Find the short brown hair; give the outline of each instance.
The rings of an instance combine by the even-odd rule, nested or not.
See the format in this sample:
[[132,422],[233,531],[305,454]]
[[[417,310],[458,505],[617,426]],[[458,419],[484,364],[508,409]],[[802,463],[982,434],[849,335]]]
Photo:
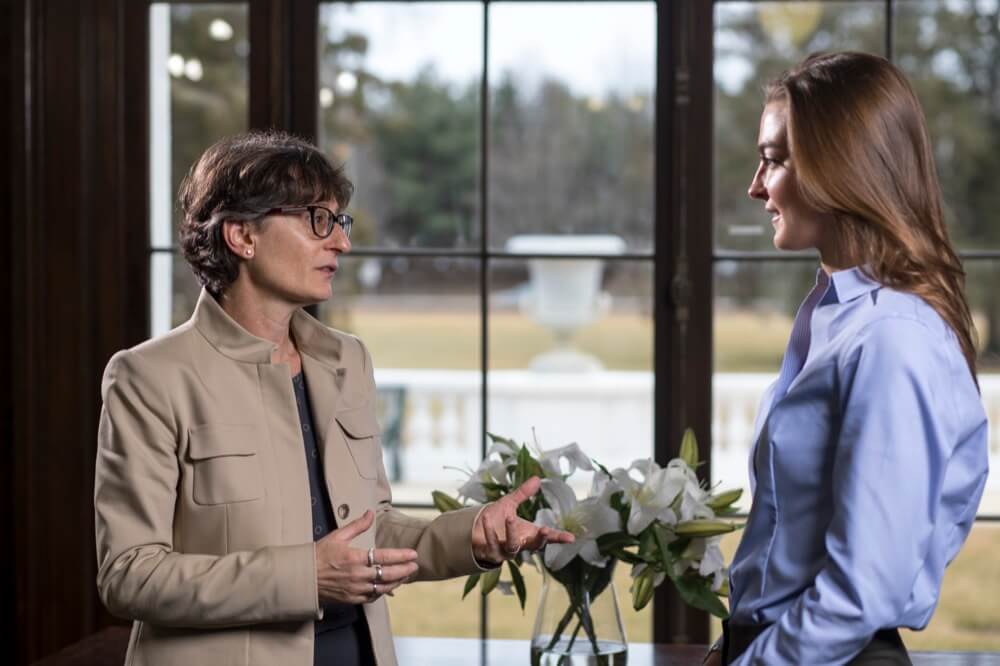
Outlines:
[[179,231],[181,250],[201,284],[214,295],[222,294],[238,277],[240,258],[230,251],[222,236],[222,221],[226,219],[253,220],[275,207],[313,203],[333,199],[343,211],[353,194],[353,185],[347,178],[342,167],[333,165],[317,147],[306,141],[279,131],[254,132],[224,138],[208,148],[191,168],[180,186],[179,201],[183,217]]

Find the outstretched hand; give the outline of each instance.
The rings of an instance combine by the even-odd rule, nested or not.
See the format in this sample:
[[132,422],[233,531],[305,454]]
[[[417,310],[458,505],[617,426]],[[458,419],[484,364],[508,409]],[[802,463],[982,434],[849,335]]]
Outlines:
[[534,496],[538,492],[541,482],[538,477],[532,477],[511,493],[487,505],[480,513],[473,527],[472,536],[472,546],[474,555],[479,562],[497,564],[509,559],[513,559],[521,550],[536,551],[541,549],[548,543],[572,543],[575,538],[572,533],[545,526],[538,526],[517,516],[517,509],[520,504]]

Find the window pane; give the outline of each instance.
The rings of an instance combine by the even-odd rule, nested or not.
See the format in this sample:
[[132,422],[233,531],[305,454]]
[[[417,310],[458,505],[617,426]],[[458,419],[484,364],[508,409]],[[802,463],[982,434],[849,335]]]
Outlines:
[[[246,3],[153,3],[149,10],[150,32],[150,237],[153,248],[176,247],[179,212],[175,203],[180,181],[203,150],[221,137],[245,131],[248,126],[248,24]],[[173,262],[164,257],[151,256],[151,334],[156,335],[168,330],[185,307],[176,308],[173,303]]]
[[715,7],[715,152],[715,245],[720,248],[739,250],[772,250],[772,235],[769,219],[760,202],[751,202],[746,193],[757,164],[757,134],[763,103],[762,86],[815,50],[853,49],[885,54],[885,3],[881,1],[854,2],[720,2]]
[[614,233],[624,237],[631,251],[651,251],[653,243],[653,130],[655,89],[656,11],[654,2],[592,3],[496,3],[490,3],[489,72],[491,103],[489,158],[489,238],[491,247],[503,248],[511,235],[523,233]]
[[[489,431],[529,443],[535,435],[543,448],[553,448],[576,441],[586,453],[608,467],[627,467],[635,458],[652,456],[653,334],[651,289],[653,273],[651,261],[553,260],[504,260],[491,264],[490,328]],[[578,280],[578,298],[562,297],[560,308],[552,305],[552,294],[573,285]],[[589,480],[581,477],[577,492],[587,493]]]
[[[713,481],[734,487],[741,485],[749,493],[747,463],[759,401],[767,387],[776,379],[796,311],[814,283],[817,264],[813,261],[795,262],[742,262],[718,261],[715,270],[713,407],[713,440],[712,459]],[[995,286],[1000,280],[1000,262],[970,261],[965,265],[968,275],[967,293],[979,336],[980,351],[978,365],[980,387],[991,428],[990,474],[980,509],[981,514],[1000,515],[1000,423],[1000,341],[996,332],[1000,330],[1000,301]],[[746,493],[742,506],[749,506],[749,497]]]
[[1000,40],[997,36],[1000,8],[998,0],[904,0],[897,3],[894,49],[897,61],[914,85],[927,115],[946,207],[946,215],[957,245],[969,249],[1000,249],[1000,192],[997,176],[1000,171]]
[[713,320],[714,372],[713,376],[712,473],[714,483],[721,482],[725,488],[742,487],[745,491],[739,506],[746,508],[751,504],[747,463],[759,401],[768,385],[776,378],[797,308],[814,283],[818,264],[814,259],[801,262],[748,262],[718,261],[715,266],[715,294]]
[[[394,596],[386,598],[390,611],[394,636],[418,636],[479,638],[481,595],[477,591],[470,594],[463,600],[462,593],[467,578],[461,577],[437,581],[415,583],[403,585],[396,589]],[[406,510],[406,514],[430,520],[440,514],[434,510]],[[489,602],[498,597],[498,593],[492,593]]]
[[444,467],[477,467],[481,459],[481,402],[482,384],[480,348],[481,333],[478,262],[443,258],[348,258],[335,278],[333,298],[319,306],[319,317],[324,323],[359,336],[372,354],[379,395],[378,414],[383,431],[384,459],[396,502],[430,503],[432,490],[454,491],[465,480],[462,472]]
[[[490,263],[490,372],[488,376],[489,431],[549,449],[576,441],[587,455],[610,468],[627,467],[634,459],[653,456],[653,328],[652,314],[653,264],[649,261],[568,259],[506,259]],[[541,586],[540,574],[526,573],[530,598],[527,612],[523,614],[512,596],[490,601],[490,637],[519,638],[530,636]],[[629,593],[629,565],[619,564],[615,576],[618,599],[629,640],[644,641],[651,639],[651,605],[640,614],[632,611]],[[589,473],[577,471],[569,480],[579,498],[587,496],[592,478]]]
[[344,163],[357,188],[350,210],[357,220],[355,245],[443,247],[452,248],[479,246],[480,96],[482,71],[483,5],[470,2],[386,3],[324,3],[320,4],[319,89],[319,143],[336,160]]

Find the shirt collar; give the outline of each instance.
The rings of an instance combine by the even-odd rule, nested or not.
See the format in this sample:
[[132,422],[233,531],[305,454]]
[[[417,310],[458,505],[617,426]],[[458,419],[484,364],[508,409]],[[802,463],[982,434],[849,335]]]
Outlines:
[[821,267],[817,269],[817,285],[829,284],[820,304],[845,303],[880,288],[882,285],[867,275],[864,268],[856,266],[827,275]]
[[[216,299],[203,288],[192,316],[192,322],[213,347],[226,356],[237,361],[270,365],[273,353],[278,347],[272,342],[253,335],[226,313]],[[299,351],[335,367],[340,363],[342,342],[338,336],[331,334],[329,329],[300,308],[294,314],[291,321],[291,330]]]

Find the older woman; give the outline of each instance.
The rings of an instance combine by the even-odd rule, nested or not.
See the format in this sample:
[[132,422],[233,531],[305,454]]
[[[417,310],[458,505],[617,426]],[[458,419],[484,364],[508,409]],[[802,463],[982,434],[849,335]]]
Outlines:
[[964,292],[964,274],[945,227],[930,141],[919,102],[903,74],[883,57],[860,53],[814,55],[769,85],[757,140],[760,159],[748,192],[770,214],[776,248],[784,251],[815,249],[819,255],[816,283],[798,311],[778,379],[765,393],[757,421],[751,466],[755,487],[750,515],[731,569],[731,618],[719,653],[710,653],[708,664],[910,664],[898,627],[926,627],[937,603],[945,566],[956,556],[972,526],[987,475],[987,422],[977,388],[972,320]]
[[280,133],[255,133],[223,140],[208,149],[190,171],[179,195],[184,215],[180,238],[184,255],[204,287],[191,319],[167,334],[112,357],[101,385],[104,403],[99,428],[95,499],[99,591],[111,612],[134,620],[127,664],[392,665],[395,661],[385,595],[409,580],[433,580],[482,571],[525,549],[573,540],[571,534],[534,526],[516,517],[517,504],[538,490],[534,478],[513,494],[486,507],[451,512],[427,522],[394,511],[381,457],[371,356],[359,339],[323,326],[301,308],[328,299],[341,255],[350,251],[351,217],[343,212],[353,190],[349,180],[312,145]]

